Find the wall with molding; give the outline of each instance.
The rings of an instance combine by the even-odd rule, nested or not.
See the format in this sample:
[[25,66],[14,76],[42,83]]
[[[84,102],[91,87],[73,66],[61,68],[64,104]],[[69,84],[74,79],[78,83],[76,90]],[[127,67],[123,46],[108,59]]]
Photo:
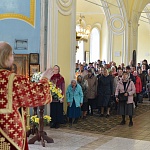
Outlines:
[[[39,53],[40,49],[40,0],[29,0],[15,1],[5,0],[1,0],[0,7],[0,30],[1,28],[0,35],[0,40],[5,41],[7,41],[12,46],[15,53],[18,54],[28,54],[32,52],[33,53]],[[22,40],[27,39],[28,43],[28,45],[27,49],[22,48],[18,49],[15,49],[15,39]]]

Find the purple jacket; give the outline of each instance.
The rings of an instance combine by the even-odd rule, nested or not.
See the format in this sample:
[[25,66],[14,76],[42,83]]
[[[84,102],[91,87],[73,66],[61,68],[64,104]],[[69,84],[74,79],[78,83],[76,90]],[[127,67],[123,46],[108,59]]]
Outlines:
[[[134,81],[130,81],[130,83],[127,90],[128,94],[129,94],[127,103],[130,104],[128,103],[133,103],[133,96],[136,92],[135,86],[133,82]],[[115,93],[116,98],[117,97],[119,92],[122,93],[126,92],[124,90],[124,86],[122,80],[120,80],[117,85],[117,87]],[[126,86],[126,88],[128,84],[127,82]]]

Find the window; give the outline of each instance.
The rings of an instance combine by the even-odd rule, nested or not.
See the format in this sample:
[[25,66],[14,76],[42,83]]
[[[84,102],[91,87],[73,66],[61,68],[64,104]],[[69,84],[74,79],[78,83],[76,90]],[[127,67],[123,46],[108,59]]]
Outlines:
[[78,41],[78,43],[79,49],[77,49],[76,56],[76,63],[79,59],[79,62],[83,63],[84,59],[84,42],[82,41]]
[[90,62],[94,62],[98,60],[99,58],[100,60],[100,34],[98,29],[97,28],[93,28],[90,35]]

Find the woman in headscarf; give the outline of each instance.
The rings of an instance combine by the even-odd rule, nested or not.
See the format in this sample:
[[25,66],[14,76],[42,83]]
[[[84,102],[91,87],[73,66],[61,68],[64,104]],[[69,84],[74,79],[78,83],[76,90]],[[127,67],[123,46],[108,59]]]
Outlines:
[[[68,107],[67,114],[69,118],[69,122],[71,126],[72,124],[73,123],[77,123],[78,119],[81,115],[81,107],[83,103],[83,94],[81,86],[78,84],[76,80],[72,80],[70,85],[68,87],[66,92],[67,102]],[[74,122],[73,120],[74,118]]]
[[[54,99],[52,96],[53,100],[52,98],[52,103],[50,105],[50,115],[52,119],[51,126],[51,128],[58,128],[60,127],[60,123],[63,123],[63,105],[64,99],[61,100],[61,101],[58,99]],[[65,81],[63,77],[60,73],[60,67],[57,65],[56,64],[53,68],[54,75],[51,77],[50,81],[56,85],[56,87],[61,89],[62,90],[62,94],[66,93],[65,92]]]

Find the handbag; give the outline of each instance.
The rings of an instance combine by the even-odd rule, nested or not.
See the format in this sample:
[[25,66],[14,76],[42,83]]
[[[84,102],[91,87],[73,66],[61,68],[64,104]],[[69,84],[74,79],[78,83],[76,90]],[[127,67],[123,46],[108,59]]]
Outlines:
[[129,86],[130,82],[130,80],[126,88],[124,93],[119,93],[118,96],[119,102],[127,102],[128,98],[128,96],[124,96],[124,95],[126,92]]
[[139,93],[139,102],[141,102],[142,104],[143,100],[143,94],[141,93]]

